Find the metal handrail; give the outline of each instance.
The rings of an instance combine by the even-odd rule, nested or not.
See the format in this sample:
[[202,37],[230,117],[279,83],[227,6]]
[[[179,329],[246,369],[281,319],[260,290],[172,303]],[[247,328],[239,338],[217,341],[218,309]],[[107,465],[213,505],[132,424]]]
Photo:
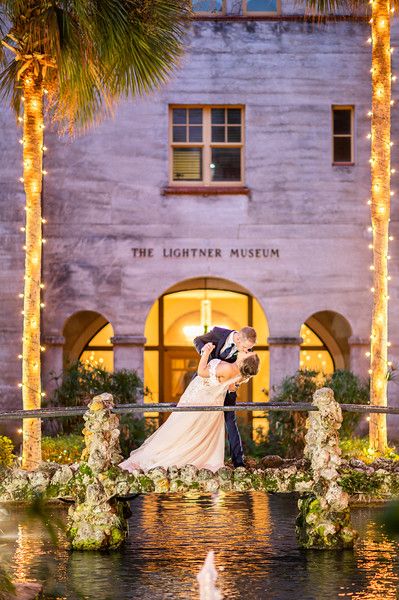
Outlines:
[[[233,412],[236,411],[258,411],[269,412],[274,411],[303,412],[318,411],[317,407],[309,403],[275,403],[271,402],[261,403],[239,403],[234,406],[178,406],[173,403],[131,404],[116,405],[111,411],[116,414],[127,414],[145,412],[185,412],[208,411]],[[0,411],[0,421],[34,418],[52,418],[84,415],[89,410],[87,406],[78,406],[74,407],[49,407],[33,410]],[[340,404],[341,409],[347,412],[399,414],[399,407],[390,407],[353,404]]]

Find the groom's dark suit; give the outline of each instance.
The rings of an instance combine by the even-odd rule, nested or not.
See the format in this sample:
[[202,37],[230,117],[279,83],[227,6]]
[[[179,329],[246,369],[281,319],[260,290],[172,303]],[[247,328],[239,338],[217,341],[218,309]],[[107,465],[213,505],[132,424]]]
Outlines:
[[[228,337],[233,330],[218,327],[214,327],[211,331],[194,339],[194,345],[199,354],[206,343],[212,343],[215,347],[209,357],[208,361],[217,358],[232,363],[236,361],[236,355],[229,358],[222,358],[221,353]],[[228,435],[231,456],[234,466],[242,466],[244,460],[242,444],[240,435],[237,424],[236,413],[233,411],[229,412],[225,412],[225,423]],[[228,406],[234,406],[236,403],[237,393],[228,391],[225,400],[224,404]]]

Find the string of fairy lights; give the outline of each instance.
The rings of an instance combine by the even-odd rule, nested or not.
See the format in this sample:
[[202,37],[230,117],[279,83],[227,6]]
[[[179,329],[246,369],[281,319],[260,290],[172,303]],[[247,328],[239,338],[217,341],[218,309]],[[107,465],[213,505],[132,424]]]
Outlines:
[[[43,227],[47,222],[40,212],[41,223],[39,236],[30,235],[30,245],[28,249],[28,236],[27,232],[28,212],[31,208],[26,201],[25,209],[26,219],[25,225],[20,227],[21,233],[25,234],[25,243],[22,247],[25,253],[24,291],[18,294],[19,299],[23,300],[24,305],[21,311],[25,321],[26,310],[26,281],[30,280],[33,285],[40,287],[39,303],[41,312],[46,307],[43,298],[43,292],[45,285],[41,280],[41,268],[42,246],[47,242],[43,235]],[[30,111],[36,115],[39,131],[35,133],[40,135],[42,142],[40,159],[42,168],[40,182],[35,175],[33,160],[24,156],[22,161],[23,175],[18,180],[23,184],[25,191],[34,194],[39,193],[43,183],[43,177],[47,176],[47,172],[43,167],[43,156],[47,150],[43,139],[45,126],[42,120],[42,103],[34,97],[29,97]],[[39,342],[35,342],[35,336],[25,335],[25,322],[22,343],[29,343],[30,347],[37,351],[38,344],[42,354],[47,349],[40,342],[40,323],[35,317],[28,322],[30,330],[35,332]],[[22,378],[18,385],[22,392],[24,388],[37,395],[38,405],[46,394],[41,388],[39,379],[39,389],[34,388]],[[24,125],[24,119],[28,117],[24,109],[24,116],[19,116],[17,120],[23,130],[22,137],[18,140],[24,150],[27,143],[26,134],[27,129]],[[28,76],[24,80],[24,89],[30,91],[34,83],[32,77]],[[31,365],[34,370],[40,373],[40,365],[37,360]],[[30,360],[23,353],[16,356],[20,360]],[[49,92],[43,88],[42,93],[43,97]],[[36,277],[31,273],[36,266]],[[18,433],[22,433],[23,429],[18,429]],[[20,99],[25,103],[25,96]],[[40,270],[37,275],[38,266]]]
[[[28,256],[29,251],[26,243],[22,246],[25,253],[25,261],[28,265],[30,260],[34,264],[38,262],[41,252],[41,246],[46,244],[46,240],[42,235],[35,241],[40,248],[36,248],[36,254],[32,256]],[[25,383],[19,382],[18,387],[22,389],[25,386],[38,395],[40,400],[46,394],[40,389],[34,389]],[[40,286],[41,294],[40,307],[42,311],[45,307],[45,303],[43,300],[43,291],[46,285],[41,281],[34,281]],[[26,158],[23,162],[24,173],[27,174],[32,166]],[[31,188],[32,192],[37,192],[38,181],[31,181]],[[395,83],[397,79],[396,75],[392,74],[392,64],[391,67],[391,82]],[[39,327],[40,323],[34,322],[29,323],[33,329]],[[386,209],[385,205],[380,205],[379,210],[382,215]],[[42,159],[48,148],[43,144],[42,149]],[[26,142],[23,135],[19,142],[23,147]],[[42,227],[47,224],[47,220],[42,217],[41,220]],[[369,226],[367,231],[374,236],[373,227]],[[387,279],[386,286],[392,279],[391,275],[387,274],[386,279]],[[387,371],[392,365],[392,360],[387,360]],[[21,226],[20,231],[26,235],[26,226]],[[29,270],[24,274],[24,279],[31,277]],[[25,186],[25,180],[22,175],[18,180]],[[369,289],[373,295],[376,291],[374,285]],[[368,247],[372,252],[374,248],[373,243],[369,243]],[[18,121],[22,127],[24,119],[20,116]],[[47,171],[42,168],[42,177],[47,176]],[[383,90],[379,89],[376,94],[380,97],[383,93]],[[381,20],[380,27],[383,28],[388,25]],[[374,42],[371,36],[367,41],[370,45]],[[46,350],[45,346],[40,345],[40,351],[43,352]],[[373,264],[370,264],[370,271],[373,272],[375,268]],[[370,119],[373,115],[370,109],[367,114]],[[391,175],[395,174],[395,169],[391,167],[390,171]],[[24,300],[24,293],[19,293],[19,298]],[[371,357],[371,353],[369,350],[366,354],[367,359]],[[372,155],[369,161],[371,165],[375,159]],[[389,242],[395,240],[393,236],[389,235]],[[18,354],[18,359],[23,360],[23,354]],[[390,10],[393,16],[395,10],[392,6]],[[43,88],[43,95],[47,95],[47,90]],[[395,192],[391,190],[389,195],[393,197]],[[386,260],[392,259],[389,252]],[[387,346],[391,347],[391,342],[387,340]],[[392,46],[390,50],[391,56],[394,50]],[[392,107],[395,101],[392,99],[390,103]],[[371,133],[369,133],[366,138],[371,139]],[[21,309],[21,314],[25,315],[25,310]],[[41,123],[40,127],[44,129],[45,125]],[[29,210],[29,206],[25,206],[25,211]],[[373,65],[369,71],[373,73]],[[394,143],[390,141],[390,149]],[[25,83],[29,84],[29,80],[25,80]],[[371,205],[371,198],[367,203]],[[374,0],[370,0],[370,6]],[[369,23],[372,24],[372,18]],[[389,294],[386,299],[389,300]],[[39,368],[40,364],[35,366]],[[371,374],[371,368],[368,373]],[[384,318],[381,314],[380,318]],[[24,96],[22,100],[24,103]],[[42,108],[37,107],[38,110]]]
[[[392,73],[392,56],[394,49],[391,45],[389,49],[390,55],[391,85],[396,82],[397,76]],[[368,232],[372,234],[373,241],[368,245],[369,250],[374,251],[374,247],[375,233],[372,225],[368,227]],[[385,19],[380,18],[378,22],[378,28],[386,32],[387,26],[389,26]],[[386,297],[387,303],[389,300],[388,286],[392,278],[387,269],[386,279],[385,283],[387,292]],[[388,208],[382,203],[377,206],[378,212],[382,217]],[[376,94],[378,98],[382,98],[384,94],[384,89],[381,84],[376,89]],[[376,316],[378,324],[382,324],[386,316],[380,313]],[[388,359],[386,365],[386,379],[388,376],[389,370],[393,365],[392,361]],[[387,149],[389,153],[389,161],[391,158],[390,152],[394,143],[391,139]],[[374,192],[377,194],[380,190],[380,185],[378,182],[374,184]],[[371,45],[374,43],[372,35],[367,39],[367,43]],[[373,166],[375,159],[372,154],[368,162]],[[388,234],[388,243],[394,241],[394,236]],[[369,268],[371,272],[375,272],[375,264],[370,264]],[[383,382],[377,380],[377,386],[380,390],[383,386]],[[367,115],[370,119],[374,116],[372,110],[369,110]],[[391,257],[388,246],[388,252],[386,256],[387,261],[391,261]],[[376,292],[374,285],[369,289],[373,296]],[[372,359],[371,351],[365,353],[366,358]],[[394,175],[396,171],[390,164],[390,174]],[[395,8],[391,6],[390,10],[392,17],[395,12]],[[390,188],[390,197],[395,196],[395,192]],[[371,140],[372,135],[371,132],[367,134],[367,139]],[[372,76],[374,73],[374,66],[372,65],[370,71]],[[390,106],[394,106],[395,102],[391,97]],[[373,202],[369,198],[367,203],[370,207]],[[391,347],[391,342],[387,339],[387,347]],[[373,25],[373,17],[369,20],[369,24]],[[371,332],[370,341],[373,342],[373,332]],[[369,3],[372,7],[374,0],[369,0]],[[369,376],[373,372],[371,368],[368,370]],[[366,419],[370,422],[370,416]]]

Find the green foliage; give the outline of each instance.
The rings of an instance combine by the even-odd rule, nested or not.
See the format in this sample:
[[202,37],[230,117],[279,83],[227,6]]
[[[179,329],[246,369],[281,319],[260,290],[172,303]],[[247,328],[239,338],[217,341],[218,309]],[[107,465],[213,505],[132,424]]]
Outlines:
[[370,448],[368,437],[361,438],[359,437],[348,437],[340,439],[340,445],[343,457],[347,459],[354,458],[361,460],[367,464],[371,463],[378,458],[384,458],[394,460],[399,460],[399,456],[396,451],[396,448],[392,447],[388,447],[384,453],[379,453]]
[[[44,461],[55,462],[62,464],[70,464],[75,462],[79,462],[82,451],[84,447],[84,438],[80,432],[75,434],[66,434],[54,436],[44,436],[42,439],[42,455]],[[145,419],[137,419],[129,415],[122,415],[120,422],[120,441],[122,453],[124,457],[129,456],[130,452],[138,447],[154,432],[157,427],[156,422]]]
[[116,402],[120,404],[136,402],[143,395],[143,385],[141,380],[135,371],[124,369],[111,373],[100,367],[90,364],[86,365],[77,360],[69,365],[62,375],[54,378],[59,385],[55,391],[52,400],[52,405],[69,406],[81,405],[83,401],[97,394],[107,392],[112,394]]
[[55,462],[62,464],[70,464],[79,461],[84,445],[84,440],[82,435],[72,434],[67,435],[61,435],[54,437],[42,437],[42,457],[44,461]]
[[[239,423],[239,429],[244,450],[244,454],[246,457],[261,458],[267,455],[277,454],[278,448],[277,444],[273,444],[273,440],[270,440],[268,435],[264,433],[263,428],[257,428],[255,431],[255,436],[253,436],[253,432],[252,425]],[[230,457],[230,455],[227,445],[226,448],[226,456]],[[255,440],[252,438],[255,437]]]
[[130,452],[140,446],[157,428],[157,424],[155,420],[148,420],[145,418],[137,419],[130,415],[122,415],[120,421],[120,442],[122,453],[125,458],[129,456]]
[[[70,2],[44,2],[40,0],[1,0],[0,41],[4,41],[7,46],[0,45],[0,94],[11,99],[11,106],[20,115],[22,90],[19,71],[26,63],[25,57],[34,55],[35,60],[22,75],[29,73],[49,91],[47,105],[48,110],[55,120],[70,129],[74,126],[85,126],[96,121],[101,114],[111,114],[114,101],[121,96],[143,94],[165,82],[183,50],[183,40],[191,11],[189,2],[185,0],[103,0],[96,2],[77,0]],[[15,55],[25,58],[21,60],[15,60]]]
[[374,474],[371,477],[368,473],[361,471],[356,471],[352,470],[347,472],[342,475],[339,481],[343,490],[350,494],[360,493],[378,496],[377,495],[383,481],[381,476]]
[[0,436],[0,466],[5,467],[11,467],[16,459],[16,457],[13,452],[14,448],[13,442],[8,437],[4,436]]
[[[337,402],[348,404],[369,404],[369,389],[367,384],[363,382],[351,372],[343,370],[336,371],[331,375],[326,376],[315,371],[307,370],[299,370],[295,375],[284,379],[273,398],[273,402],[294,404],[299,403],[311,403],[313,394],[318,388],[327,387],[332,389]],[[269,442],[275,449],[276,453],[285,457],[299,457],[303,453],[307,414],[306,412],[271,412],[269,416],[270,427]],[[348,436],[352,434],[360,418],[360,414],[344,412],[341,435]]]
[[[114,401],[118,404],[135,403],[144,395],[143,383],[135,371],[124,369],[111,373],[100,367],[90,364],[86,365],[77,361],[70,364],[60,376],[54,377],[57,386],[49,403],[50,406],[84,406],[94,396],[105,392],[113,394]],[[58,431],[65,433],[81,433],[83,426],[82,417],[65,417],[56,421],[53,426],[58,427]]]
[[[333,389],[335,400],[341,404],[369,404],[369,386],[368,382],[364,382],[358,377],[349,371],[341,370],[337,370],[331,375],[327,377],[324,385]],[[340,431],[340,436],[345,437],[352,435],[360,419],[360,413],[355,413],[343,412],[343,420]]]

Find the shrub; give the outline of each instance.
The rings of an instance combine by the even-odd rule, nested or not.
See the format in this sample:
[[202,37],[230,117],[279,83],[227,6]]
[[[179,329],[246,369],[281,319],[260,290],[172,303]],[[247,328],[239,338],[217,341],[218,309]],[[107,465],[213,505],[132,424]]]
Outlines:
[[[315,371],[307,370],[299,370],[294,376],[285,378],[278,389],[277,394],[273,396],[273,402],[284,403],[311,403],[314,392],[319,388],[328,387],[333,390],[335,398],[339,403],[352,404],[369,404],[369,386],[352,373],[344,370],[339,370],[330,375],[326,376]],[[269,417],[270,428],[269,433],[269,441],[281,456],[290,457],[299,457],[303,453],[307,414],[306,412],[276,412],[272,411]],[[360,418],[359,414],[345,412],[340,432],[344,436],[348,437],[352,434]]]
[[48,437],[46,436],[42,438],[42,457],[43,461],[51,462],[55,462],[63,464],[70,464],[75,462],[79,462],[84,445],[84,440],[82,435],[68,434],[70,435],[60,435],[53,437]]
[[345,459],[355,458],[359,459],[366,463],[372,463],[377,458],[385,458],[395,460],[399,460],[399,456],[394,447],[388,447],[384,453],[378,453],[369,447],[369,438],[367,437],[362,438],[358,437],[351,437],[349,438],[342,438],[340,441],[340,446],[342,451],[342,455]]
[[[244,449],[244,456],[251,456],[254,458],[260,458],[268,454],[272,454],[269,442],[268,441],[268,437],[263,431],[260,426],[256,431],[256,440],[253,440],[252,425],[239,423],[239,428],[241,436],[242,445]],[[230,456],[227,443],[226,452],[226,456]]]
[[[60,376],[54,376],[57,386],[47,406],[84,406],[93,396],[106,392],[112,394],[115,402],[119,404],[134,403],[143,396],[144,392],[142,381],[135,371],[124,369],[111,373],[97,366],[76,361],[68,366]],[[54,431],[64,433],[81,433],[83,426],[82,417],[64,417],[53,421],[46,420],[45,425],[47,433]]]
[[14,448],[13,442],[8,437],[4,436],[0,436],[0,467],[11,467],[16,459],[16,457],[13,452]]
[[140,446],[157,428],[157,423],[155,419],[150,421],[144,418],[138,419],[130,415],[122,415],[120,421],[120,442],[122,453],[125,458],[129,456],[130,452]]
[[[64,464],[68,464],[80,461],[80,457],[84,446],[84,439],[82,434],[65,434],[52,437],[46,436],[42,438],[42,456],[44,461]],[[157,426],[155,422],[148,422],[145,418],[137,419],[129,415],[122,415],[120,422],[120,441],[123,457],[129,456],[130,452],[140,446],[155,430]]]

